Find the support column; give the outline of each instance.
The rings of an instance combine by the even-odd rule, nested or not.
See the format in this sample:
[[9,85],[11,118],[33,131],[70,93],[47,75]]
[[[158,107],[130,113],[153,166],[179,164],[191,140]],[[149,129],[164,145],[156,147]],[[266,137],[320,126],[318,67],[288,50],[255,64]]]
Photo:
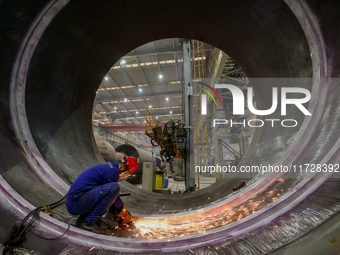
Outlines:
[[190,40],[184,40],[182,45],[183,57],[183,70],[184,86],[183,93],[184,113],[184,117],[185,125],[188,127],[187,132],[187,139],[186,143],[187,151],[187,155],[185,159],[185,179],[186,191],[195,191],[195,182],[194,157],[194,145],[193,128],[192,130],[193,122],[193,111],[192,107],[193,103],[193,89],[191,79],[191,57]]
[[[215,139],[214,142],[214,152],[215,162],[215,166],[216,168],[218,164],[220,166],[224,165],[222,163],[222,155],[221,150],[222,152],[221,144],[221,140],[219,139]],[[218,181],[217,178],[219,176],[216,176],[216,181]]]

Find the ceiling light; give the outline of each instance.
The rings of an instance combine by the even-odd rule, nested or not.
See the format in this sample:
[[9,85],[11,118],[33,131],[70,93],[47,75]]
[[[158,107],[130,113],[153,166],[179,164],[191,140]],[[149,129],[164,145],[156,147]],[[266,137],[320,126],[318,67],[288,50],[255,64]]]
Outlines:
[[126,62],[123,58],[120,62],[120,65],[125,65],[126,63]]
[[170,99],[167,97],[166,100],[167,101]]
[[108,80],[108,78],[109,77],[105,76],[105,80]]
[[138,114],[138,111],[136,111],[136,114]]
[[149,104],[149,108],[152,108],[151,104],[150,106]]
[[158,116],[156,116],[156,119],[158,119]]
[[142,88],[139,88],[139,92],[142,92]]
[[162,79],[163,77],[162,73],[161,75],[160,73],[159,78]]
[[124,101],[125,102],[128,100],[125,98]]
[[172,114],[172,111],[170,111],[170,114]]
[[114,109],[117,109],[117,107],[114,107]]

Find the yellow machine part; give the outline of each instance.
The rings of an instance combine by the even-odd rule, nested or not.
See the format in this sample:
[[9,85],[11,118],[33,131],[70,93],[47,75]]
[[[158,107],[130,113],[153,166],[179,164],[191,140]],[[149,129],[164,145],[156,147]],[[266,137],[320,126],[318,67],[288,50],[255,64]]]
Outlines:
[[163,172],[158,172],[157,170],[156,175],[156,179],[155,188],[158,189],[162,189],[163,187]]
[[175,158],[182,158],[182,156],[176,149],[175,147],[174,150],[176,154],[174,157]]

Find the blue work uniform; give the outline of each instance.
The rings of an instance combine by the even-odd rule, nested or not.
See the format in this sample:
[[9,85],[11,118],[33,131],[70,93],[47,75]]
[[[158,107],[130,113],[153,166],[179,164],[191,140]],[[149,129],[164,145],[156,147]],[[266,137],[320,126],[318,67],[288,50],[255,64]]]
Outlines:
[[89,168],[80,174],[71,186],[66,196],[66,206],[69,213],[73,215],[80,215],[89,223],[96,223],[110,208],[110,211],[120,211],[123,207],[123,202],[120,198],[119,194],[120,188],[118,183],[119,179],[119,171],[118,162],[109,162],[96,165]]

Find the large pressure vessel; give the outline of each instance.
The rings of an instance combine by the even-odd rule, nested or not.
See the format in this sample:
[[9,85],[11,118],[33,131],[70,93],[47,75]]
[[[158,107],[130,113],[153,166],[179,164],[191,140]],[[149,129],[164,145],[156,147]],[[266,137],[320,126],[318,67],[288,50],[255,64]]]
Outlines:
[[126,144],[124,144],[117,147],[116,150],[117,153],[123,153],[127,155],[128,156],[133,156],[138,159],[139,165],[137,170],[134,174],[134,178],[129,179],[128,181],[135,184],[141,182],[142,176],[143,162],[156,162],[156,158],[151,152],[143,150],[139,148],[132,145]]
[[97,146],[99,150],[105,161],[111,161],[113,162],[117,160],[116,155],[115,148],[114,150],[113,146],[106,141],[100,136],[97,134],[94,135],[96,142]]

